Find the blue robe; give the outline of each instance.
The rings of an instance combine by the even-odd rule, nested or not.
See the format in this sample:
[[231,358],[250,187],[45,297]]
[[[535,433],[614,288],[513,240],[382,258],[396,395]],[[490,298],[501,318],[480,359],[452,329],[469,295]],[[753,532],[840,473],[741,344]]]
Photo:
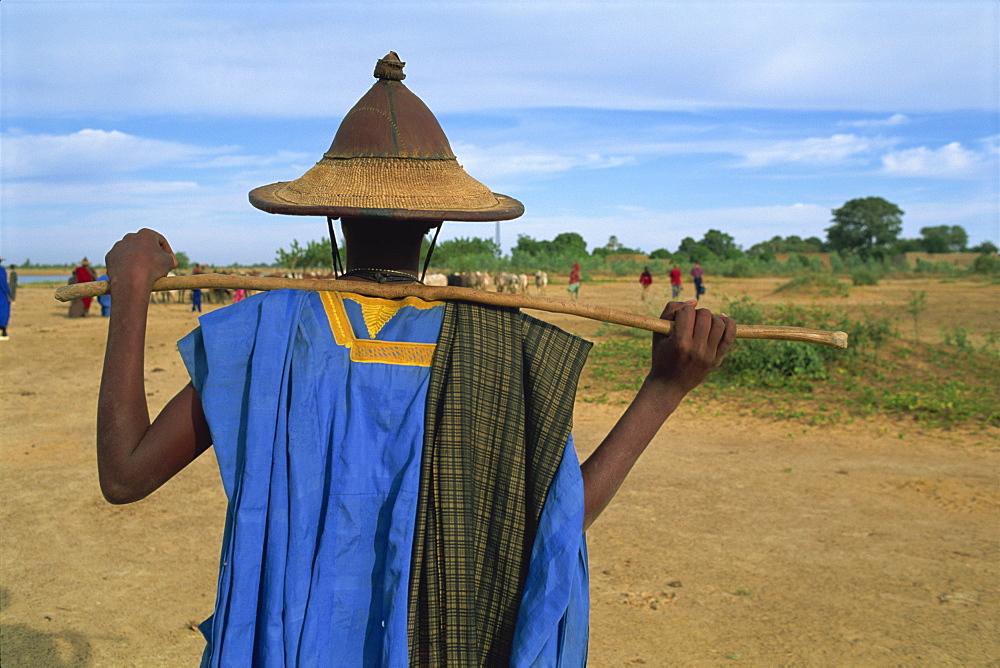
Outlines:
[[8,281],[7,272],[6,268],[0,266],[0,328],[5,328],[8,326],[10,314],[10,300],[12,295]]
[[[424,413],[431,359],[443,317],[443,304],[411,299],[391,301],[338,293],[279,291],[259,295],[201,317],[201,326],[180,342],[181,353],[204,406],[229,503],[224,536],[215,614],[202,625],[208,642],[202,665],[332,666],[408,666],[407,597],[423,438]],[[512,665],[584,665],[586,656],[588,612],[586,551],[582,528],[584,487],[571,439],[546,500],[531,556],[513,645]]]

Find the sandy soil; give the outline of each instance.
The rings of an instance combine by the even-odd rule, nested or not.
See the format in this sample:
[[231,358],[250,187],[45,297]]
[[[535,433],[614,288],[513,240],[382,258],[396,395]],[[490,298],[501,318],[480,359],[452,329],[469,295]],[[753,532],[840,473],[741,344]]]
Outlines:
[[[688,403],[667,423],[614,502],[589,532],[592,608],[591,665],[1000,665],[1000,579],[998,573],[1000,435],[997,430],[929,431],[887,419],[821,429],[728,416],[725,404]],[[0,343],[0,496],[0,568],[0,660],[4,666],[195,666],[204,643],[191,626],[211,614],[225,504],[213,457],[208,453],[147,500],[123,508],[105,504],[97,486],[94,448],[95,408],[107,321],[99,317],[70,320],[48,287],[22,285],[11,322],[11,340]],[[853,289],[845,305],[899,310],[914,289],[928,291],[927,321],[952,314],[957,298],[976,306],[961,317],[977,337],[996,327],[1000,290],[980,284],[926,282]],[[147,390],[154,413],[187,380],[173,343],[196,323],[184,305],[155,305],[147,345]],[[580,402],[574,431],[583,457],[615,422],[622,407]],[[622,282],[584,285],[584,300],[641,311],[637,284]],[[707,306],[718,307],[724,297],[743,293],[769,301],[776,281],[759,279],[739,282],[711,281]],[[552,320],[584,335],[594,335],[597,324],[563,317]],[[552,285],[549,295],[564,296],[563,287]]]

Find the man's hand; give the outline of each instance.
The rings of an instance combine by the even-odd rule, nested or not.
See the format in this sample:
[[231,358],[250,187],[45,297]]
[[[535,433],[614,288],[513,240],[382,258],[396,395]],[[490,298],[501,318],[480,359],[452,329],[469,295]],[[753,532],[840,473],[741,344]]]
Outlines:
[[695,309],[697,301],[669,302],[660,317],[673,322],[673,332],[669,335],[653,334],[652,362],[648,378],[650,382],[666,384],[685,394],[704,381],[708,374],[717,368],[735,340],[736,326],[732,319],[724,315],[716,315],[705,309]]
[[165,237],[152,229],[144,228],[137,232],[126,234],[106,255],[105,262],[111,285],[112,295],[117,284],[149,290],[156,280],[164,276],[178,265],[173,252]]

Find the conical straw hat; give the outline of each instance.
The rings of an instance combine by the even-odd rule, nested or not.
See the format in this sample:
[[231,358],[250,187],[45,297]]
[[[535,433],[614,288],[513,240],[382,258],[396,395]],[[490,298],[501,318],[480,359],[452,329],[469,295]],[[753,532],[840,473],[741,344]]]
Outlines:
[[373,217],[399,219],[475,221],[511,220],[523,214],[523,205],[515,199],[494,192],[467,174],[458,162],[441,127],[428,107],[403,84],[403,64],[392,51],[376,65],[375,76],[378,80],[347,114],[340,126],[330,148],[318,163],[298,179],[259,187],[250,192],[249,199],[255,207],[271,213],[341,217]]

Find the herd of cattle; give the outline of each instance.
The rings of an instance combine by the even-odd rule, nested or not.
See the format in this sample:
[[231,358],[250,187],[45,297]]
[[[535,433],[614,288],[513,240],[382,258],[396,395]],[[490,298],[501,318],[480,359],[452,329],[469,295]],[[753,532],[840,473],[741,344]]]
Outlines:
[[[426,274],[423,284],[437,286],[456,286],[472,288],[487,291],[494,290],[500,293],[529,294],[529,288],[533,286],[536,294],[545,295],[549,277],[545,271],[537,271],[533,274],[501,272],[493,273],[478,271],[448,274],[440,273]],[[150,300],[160,303],[183,303],[189,299],[185,290],[172,290],[153,293]],[[207,303],[227,303],[233,299],[233,290],[220,288],[202,290],[202,298]],[[245,275],[292,278],[325,279],[333,279],[334,275],[303,272],[276,274],[262,274],[258,271],[252,270]],[[176,275],[172,272],[168,275]]]
[[529,286],[534,286],[537,294],[545,294],[548,282],[548,274],[543,271],[536,271],[533,276],[523,273],[514,273],[502,272],[491,274],[487,272],[478,271],[476,272],[452,273],[447,275],[438,273],[427,275],[424,280],[425,285],[450,286],[460,286],[488,291],[494,288],[498,293],[529,294]]

